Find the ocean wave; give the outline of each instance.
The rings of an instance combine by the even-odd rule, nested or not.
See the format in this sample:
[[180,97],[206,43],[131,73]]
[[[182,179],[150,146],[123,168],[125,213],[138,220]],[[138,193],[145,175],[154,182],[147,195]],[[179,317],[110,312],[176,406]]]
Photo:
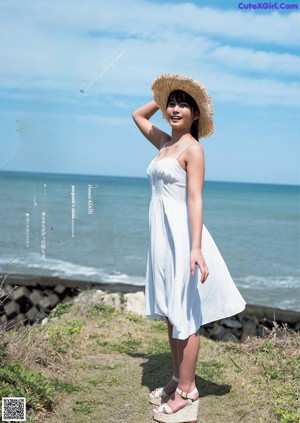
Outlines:
[[300,311],[300,307],[298,298],[299,296],[299,283],[300,285],[299,277],[295,276],[270,276],[264,277],[253,275],[249,275],[247,276],[238,278],[234,278],[235,282],[240,290],[247,303],[265,306],[277,307],[281,309],[297,311]]
[[245,289],[249,289],[253,288],[263,290],[278,288],[294,288],[299,287],[300,283],[300,277],[296,276],[266,276],[248,275],[241,277],[235,277],[234,280],[237,285]]
[[39,253],[31,253],[24,257],[16,257],[2,256],[0,259],[0,263],[3,273],[26,274],[33,274],[63,278],[68,279],[99,283],[103,282],[110,283],[121,283],[133,285],[144,286],[145,282],[145,278],[128,274],[115,270],[109,273],[103,269],[89,266],[86,266],[58,259],[48,258],[44,260]]
[[[31,253],[24,257],[0,256],[0,264],[3,274],[7,273],[52,276],[64,279],[78,280],[82,281],[98,283],[115,283],[141,286],[145,286],[145,277],[138,276],[125,273],[116,268],[109,271],[103,268],[83,265],[64,260],[52,258],[43,259],[39,253]],[[300,284],[300,278],[296,276],[267,276],[247,275],[233,278],[248,304],[249,303],[276,307],[293,310],[299,310],[298,291]]]

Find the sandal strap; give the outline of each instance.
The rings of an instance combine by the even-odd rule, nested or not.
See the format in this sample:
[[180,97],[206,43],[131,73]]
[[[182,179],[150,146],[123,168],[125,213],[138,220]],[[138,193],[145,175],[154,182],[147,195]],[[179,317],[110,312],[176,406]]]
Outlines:
[[[164,398],[168,397],[168,396],[164,390],[164,388],[162,387],[160,387],[155,389],[150,393],[150,397],[153,398],[157,398],[164,397]],[[179,382],[179,378],[173,375],[172,378],[175,382]]]
[[163,388],[161,387],[159,388],[157,388],[149,394],[151,398],[156,399],[161,398],[163,394]]
[[159,413],[168,414],[174,414],[174,413],[170,406],[166,403],[161,405],[160,405],[156,411]]
[[198,391],[196,386],[190,393],[188,393],[182,390],[178,387],[177,386],[176,391],[181,397],[185,399],[189,399],[193,401],[194,401],[194,396]]

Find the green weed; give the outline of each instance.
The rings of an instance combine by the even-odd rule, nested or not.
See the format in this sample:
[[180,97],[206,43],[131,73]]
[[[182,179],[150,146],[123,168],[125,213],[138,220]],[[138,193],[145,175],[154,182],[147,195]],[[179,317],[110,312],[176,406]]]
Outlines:
[[235,367],[236,371],[238,372],[242,372],[243,370],[229,354],[229,358]]
[[121,304],[124,304],[125,302],[125,293],[123,292],[119,292],[119,296]]
[[50,341],[52,345],[55,352],[62,354],[66,354],[69,346],[74,342],[73,335],[80,333],[84,324],[78,320],[71,320],[64,323],[55,324],[50,326],[48,332]]
[[115,351],[122,353],[128,354],[129,353],[137,352],[142,343],[142,340],[133,337],[131,333],[130,332],[122,336],[120,344],[115,344]]
[[103,304],[95,304],[90,306],[88,311],[87,314],[88,317],[97,317],[99,316],[103,318],[104,319],[109,319],[116,315],[117,313],[116,309],[112,306]]
[[39,421],[39,417],[36,415],[31,414],[27,413],[26,414],[26,422],[29,423],[34,423]]
[[52,382],[53,385],[56,391],[61,392],[68,392],[66,393],[78,392],[82,390],[82,388],[79,384],[75,384],[67,381],[63,381],[58,379],[54,379]]
[[16,362],[10,363],[5,367],[0,369],[0,397],[6,397],[10,396],[17,397],[25,397],[26,399],[27,406],[36,410],[51,409],[53,404],[53,394],[55,389],[51,383],[44,376],[37,372],[26,369],[23,364]]
[[6,350],[5,347],[0,347],[0,363],[2,363],[4,359],[5,358],[7,353],[6,354]]
[[140,339],[134,338],[130,332],[127,332],[129,333],[123,335],[120,339],[120,343],[114,343],[106,341],[100,341],[100,340],[96,342],[99,347],[101,348],[101,352],[103,353],[107,353],[116,352],[123,354],[127,354],[131,353],[138,352],[142,344],[142,340]]
[[276,380],[286,381],[289,379],[293,379],[293,377],[300,374],[300,363],[298,358],[287,356],[283,348],[277,345],[272,344],[270,341],[264,345],[259,354],[256,361],[260,368],[261,375],[265,378],[269,380]]
[[60,303],[50,312],[49,317],[50,318],[56,317],[60,317],[65,314],[68,313],[73,306],[74,305],[73,302],[69,302],[65,303]]
[[296,333],[288,332],[286,328],[281,329],[277,327],[271,332],[272,338],[262,341],[253,342],[252,352],[256,352],[255,362],[259,372],[255,380],[258,386],[270,394],[274,414],[278,417],[277,421],[281,423],[300,423],[299,399],[300,391],[299,386],[300,370],[299,351],[300,338]]
[[73,411],[85,414],[89,414],[93,412],[95,410],[96,406],[95,402],[91,400],[77,400],[73,406]]
[[135,313],[130,312],[126,313],[126,316],[128,320],[133,322],[136,323],[140,323],[145,319],[142,316],[136,313]]
[[169,341],[167,340],[162,340],[162,341],[155,338],[153,339],[151,339],[151,343],[147,344],[147,353],[150,354],[157,354],[166,353],[170,352],[170,348]]
[[88,339],[96,339],[100,337],[99,335],[95,334],[90,334],[88,337]]
[[206,379],[207,379],[214,383],[218,383],[223,382],[224,379],[225,369],[226,368],[225,364],[220,362],[216,360],[198,360],[197,371],[198,369],[199,375],[200,375]]
[[116,344],[111,344],[111,343],[107,341],[103,341],[97,340],[96,342],[97,346],[99,346],[101,350],[101,352],[105,354],[114,351],[114,345]]
[[273,402],[275,415],[280,419],[279,422],[282,423],[299,423],[300,419],[299,399],[300,391],[299,386],[294,386],[290,384],[285,384],[275,389]]
[[153,321],[153,328],[155,332],[160,333],[166,333],[167,329],[167,326],[165,321],[161,320],[157,320]]
[[120,385],[120,382],[118,378],[117,377],[113,377],[106,375],[104,375],[97,378],[92,378],[88,380],[88,383],[94,386],[105,385],[112,386],[116,386]]
[[127,363],[123,362],[115,362],[117,363],[113,363],[102,365],[94,363],[83,364],[79,367],[86,369],[93,370],[113,370],[117,368],[125,367]]

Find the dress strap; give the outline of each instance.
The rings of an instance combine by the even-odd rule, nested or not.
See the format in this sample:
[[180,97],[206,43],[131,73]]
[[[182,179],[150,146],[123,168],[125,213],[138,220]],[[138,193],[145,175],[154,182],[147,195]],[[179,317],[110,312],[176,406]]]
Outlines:
[[176,159],[182,154],[184,150],[190,146],[193,142],[194,141],[191,142],[184,147],[183,147],[182,151],[181,149],[180,151],[175,158]]

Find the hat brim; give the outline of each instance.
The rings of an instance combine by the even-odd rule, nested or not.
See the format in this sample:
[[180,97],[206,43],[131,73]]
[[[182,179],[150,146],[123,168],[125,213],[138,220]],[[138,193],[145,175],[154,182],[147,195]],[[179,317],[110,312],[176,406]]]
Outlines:
[[191,78],[176,74],[160,74],[154,81],[151,86],[154,93],[154,99],[161,111],[164,118],[167,119],[167,113],[166,111],[168,98],[171,92],[177,90],[182,90],[189,94],[195,101],[199,109],[200,113],[198,128],[198,138],[204,138],[209,136],[214,132],[213,113],[213,108],[212,101],[205,87],[199,82]]

